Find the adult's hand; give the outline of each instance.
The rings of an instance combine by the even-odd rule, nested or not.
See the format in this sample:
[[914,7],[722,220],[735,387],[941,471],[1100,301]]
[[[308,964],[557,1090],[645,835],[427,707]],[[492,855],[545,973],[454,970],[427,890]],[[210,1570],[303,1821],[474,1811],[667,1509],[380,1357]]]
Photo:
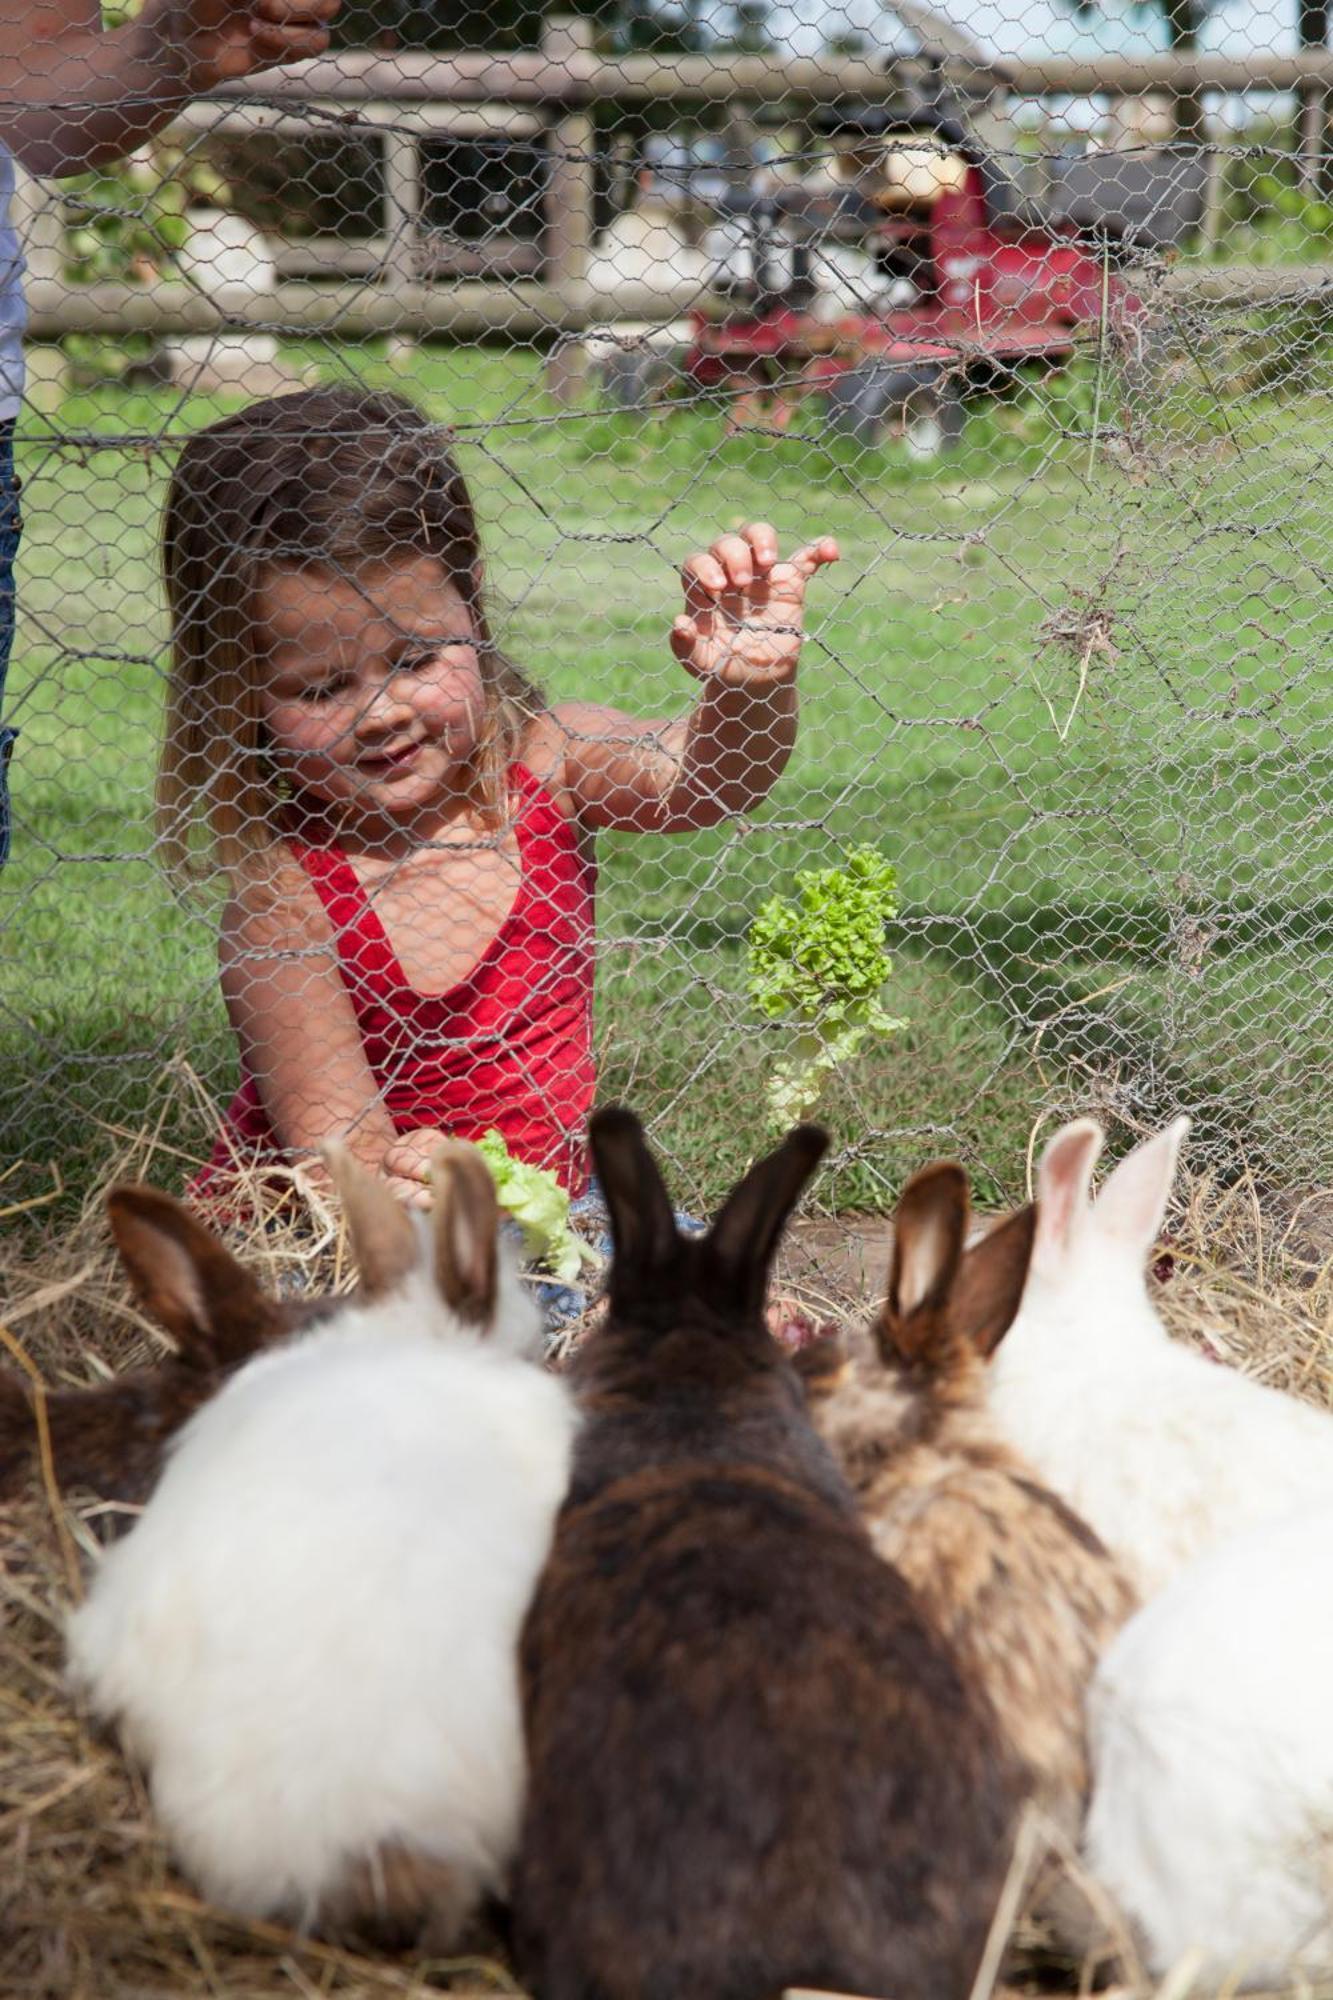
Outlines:
[[261,70],[321,55],[329,46],[329,25],[339,11],[340,0],[159,0],[145,8],[140,23],[169,65],[178,65],[185,90],[193,96]]
[[107,33],[101,30],[98,0],[19,0],[9,13],[0,0],[0,138],[34,174],[61,176],[101,165],[133,150],[166,123],[189,98],[247,74],[320,54],[328,47],[328,26],[338,12],[339,0],[149,0],[138,17]]

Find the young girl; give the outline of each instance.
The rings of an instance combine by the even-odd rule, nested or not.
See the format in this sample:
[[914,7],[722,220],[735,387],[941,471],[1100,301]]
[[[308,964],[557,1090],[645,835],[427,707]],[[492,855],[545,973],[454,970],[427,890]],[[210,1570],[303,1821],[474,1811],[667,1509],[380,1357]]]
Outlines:
[[424,1200],[427,1163],[443,1132],[471,1139],[498,1127],[516,1158],[555,1169],[575,1194],[586,1182],[583,1131],[594,1092],[592,1037],[594,834],[605,827],[673,832],[705,827],[761,801],[786,765],[797,729],[795,678],[806,582],[839,552],[825,537],[783,561],[765,524],[723,536],[684,565],[685,610],[670,629],[674,656],[702,685],[691,711],[672,721],[639,721],[598,703],[547,705],[496,645],[488,625],[475,515],[443,430],[400,396],[324,387],[260,403],[193,436],[182,449],[166,506],[164,559],[174,646],[157,802],[168,863],[188,867],[194,822],[201,820],[230,885],[220,944],[223,989],[244,1072],[203,1182],[236,1165],[302,1155],[332,1134],[409,1196]]

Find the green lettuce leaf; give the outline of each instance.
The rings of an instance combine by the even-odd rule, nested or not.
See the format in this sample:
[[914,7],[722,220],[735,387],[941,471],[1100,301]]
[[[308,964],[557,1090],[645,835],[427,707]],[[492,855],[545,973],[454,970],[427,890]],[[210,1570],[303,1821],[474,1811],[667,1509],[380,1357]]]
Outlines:
[[501,1134],[492,1128],[477,1144],[495,1182],[499,1204],[523,1229],[523,1255],[566,1284],[576,1280],[584,1262],[596,1262],[594,1253],[569,1225],[570,1196],[553,1172],[528,1165],[513,1158]]

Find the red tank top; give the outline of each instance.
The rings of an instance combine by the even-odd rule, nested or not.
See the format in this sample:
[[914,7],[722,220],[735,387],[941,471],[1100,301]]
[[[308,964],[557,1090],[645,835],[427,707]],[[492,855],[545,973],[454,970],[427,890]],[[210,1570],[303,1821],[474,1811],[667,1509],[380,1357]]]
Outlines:
[[[471,1141],[497,1128],[516,1159],[555,1170],[572,1193],[582,1193],[587,1181],[585,1129],[594,1094],[592,1015],[595,866],[571,821],[525,768],[515,765],[509,771],[521,872],[516,901],[488,947],[464,980],[442,995],[421,994],[410,986],[381,922],[349,861],[338,847],[288,844],[315,887],[333,928],[341,976],[351,998],[368,1063],[397,1131],[434,1126]],[[239,1161],[261,1165],[265,1155],[282,1157],[254,1079],[245,1073],[207,1166],[191,1186],[198,1193]]]

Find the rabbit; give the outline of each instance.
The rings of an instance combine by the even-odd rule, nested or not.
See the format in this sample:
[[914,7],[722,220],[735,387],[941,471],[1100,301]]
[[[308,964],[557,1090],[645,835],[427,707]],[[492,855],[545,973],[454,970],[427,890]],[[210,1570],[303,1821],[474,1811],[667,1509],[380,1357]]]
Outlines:
[[[169,1439],[234,1370],[255,1353],[338,1309],[336,1298],[277,1301],[266,1296],[253,1276],[181,1202],[153,1188],[126,1184],[112,1188],[107,1197],[107,1217],[121,1259],[142,1309],[173,1338],[175,1354],[92,1387],[46,1389],[43,1398],[56,1480],[62,1488],[87,1488],[104,1500],[136,1507],[146,1500],[157,1479]],[[0,1371],[0,1501],[14,1499],[34,1476],[40,1457],[33,1388],[13,1371]],[[110,1533],[133,1517],[110,1515]]]
[[522,1637],[521,1662],[530,1787],[512,1892],[514,1945],[521,1976],[545,2000],[766,2000],[788,1986],[895,1995],[895,2000],[959,2000],[975,1974],[1010,1855],[1023,1782],[1004,1757],[995,1715],[895,1570],[875,1555],[849,1489],[811,1425],[799,1377],[764,1326],[765,1281],[784,1222],[828,1142],[818,1127],[801,1126],[741,1180],[703,1237],[683,1236],[636,1117],[612,1107],[593,1114],[589,1134],[614,1238],[607,1314],[571,1362],[583,1414],[570,1490]]
[[876,1550],[912,1587],[933,1628],[945,1636],[969,1681],[986,1690],[1036,1806],[1074,1844],[1082,1828],[1088,1783],[1084,1705],[1092,1668],[1136,1602],[1127,1577],[1092,1531],[1003,1440],[986,1404],[985,1361],[1018,1309],[1034,1232],[1034,1210],[1020,1209],[968,1248],[968,1180],[961,1166],[941,1161],[910,1179],[897,1207],[888,1295],[871,1333],[799,1361],[816,1424],[853,1488]]
[[538,1365],[539,1320],[498,1240],[495,1186],[474,1148],[448,1144],[436,1155],[434,1234],[346,1156],[334,1157],[363,1289],[321,1328],[250,1361],[177,1435],[156,1491],[135,1527],[102,1561],[85,1604],[68,1621],[69,1676],[97,1716],[118,1723],[127,1751],[147,1769],[153,1803],[179,1863],[215,1904],[329,1933],[449,1949],[483,1896],[500,1890],[517,1837],[525,1782],[517,1667],[518,1633],[567,1483],[576,1416],[569,1389]]
[[1145,1598],[1161,1587],[1189,1560],[1234,1531],[1333,1497],[1333,1416],[1207,1359],[1170,1338],[1145,1289],[1145,1265],[1161,1224],[1187,1119],[1180,1118],[1120,1161],[1091,1207],[1087,1193],[1103,1134],[1091,1119],[1069,1124],[1052,1138],[1039,1165],[1038,1218],[1028,1282],[1019,1312],[989,1367],[990,1404],[1002,1432],[1123,1561]]
[[1333,1973],[1333,1607],[1326,1583],[1333,1565],[1333,1507],[1324,1504],[1232,1537],[1190,1565],[1128,1624],[1104,1657],[1092,1686],[1088,1712],[1095,1775],[1084,1850],[1090,1869],[1119,1902],[1152,1973],[1163,1976],[1191,1947],[1203,1954],[1198,1975],[1213,1982],[1270,1988]]

